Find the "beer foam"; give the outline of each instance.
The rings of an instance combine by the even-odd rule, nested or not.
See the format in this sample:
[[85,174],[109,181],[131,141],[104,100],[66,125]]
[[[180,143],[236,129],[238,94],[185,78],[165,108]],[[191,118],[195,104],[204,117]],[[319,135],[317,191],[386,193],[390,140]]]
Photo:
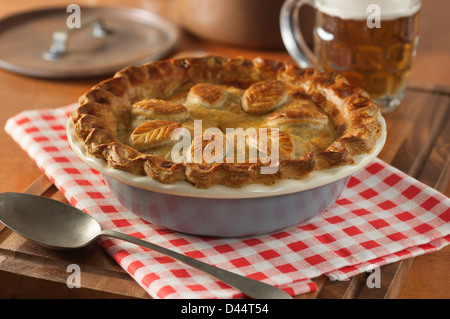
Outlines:
[[336,16],[342,19],[349,19],[360,20],[367,19],[372,12],[371,10],[367,11],[369,6],[375,4],[379,6],[382,20],[391,20],[402,17],[410,16],[417,12],[420,8],[421,4],[421,0],[318,0],[316,3],[317,9],[331,16]]

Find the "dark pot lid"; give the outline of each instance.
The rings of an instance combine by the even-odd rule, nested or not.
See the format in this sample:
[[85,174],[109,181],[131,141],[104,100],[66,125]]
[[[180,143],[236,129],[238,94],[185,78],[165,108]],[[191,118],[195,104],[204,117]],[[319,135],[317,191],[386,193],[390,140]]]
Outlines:
[[48,78],[78,78],[111,74],[129,65],[137,65],[163,57],[177,45],[179,38],[179,30],[176,25],[151,12],[142,9],[123,7],[81,7],[81,23],[80,28],[68,28],[67,21],[72,12],[66,12],[67,7],[58,7],[35,10],[13,15],[0,20],[0,67],[15,73],[24,75]]

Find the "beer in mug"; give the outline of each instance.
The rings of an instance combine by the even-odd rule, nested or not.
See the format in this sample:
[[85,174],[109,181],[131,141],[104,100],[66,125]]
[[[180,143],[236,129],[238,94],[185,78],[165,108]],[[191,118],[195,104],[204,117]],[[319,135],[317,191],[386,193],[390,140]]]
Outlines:
[[[331,72],[338,72],[345,76],[350,83],[364,88],[375,102],[379,104],[383,113],[391,112],[399,105],[404,93],[412,63],[415,55],[419,37],[418,26],[420,0],[287,0],[282,9],[281,18],[282,35],[289,52],[300,65],[317,67],[324,71]],[[314,30],[314,48],[312,53],[305,44],[300,33],[294,30],[296,26],[295,15],[301,6],[306,3],[313,5],[316,9],[316,18]]]

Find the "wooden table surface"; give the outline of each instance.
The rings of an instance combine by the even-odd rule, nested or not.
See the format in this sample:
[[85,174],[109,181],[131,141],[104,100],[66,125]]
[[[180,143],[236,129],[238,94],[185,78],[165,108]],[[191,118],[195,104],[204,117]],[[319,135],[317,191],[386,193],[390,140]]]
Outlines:
[[[387,144],[378,157],[450,197],[450,76],[450,28],[446,27],[446,14],[450,9],[450,2],[446,0],[423,1],[421,17],[421,38],[417,57],[413,67],[404,100],[396,111],[386,116],[388,131]],[[24,239],[0,224],[0,298],[149,298],[145,291],[116,264],[97,244],[75,252],[56,252],[47,250]],[[319,290],[298,297],[305,298],[450,298],[450,245],[439,251],[382,267],[381,272],[382,284],[381,288],[368,289],[365,285],[367,274],[362,274],[344,282],[331,282],[324,277],[314,278]],[[7,119],[23,110],[59,107],[71,103],[102,78],[57,81],[26,77],[0,70],[0,124],[4,127]],[[65,201],[62,195],[42,174],[35,164],[5,132],[0,130],[0,192],[25,192],[43,195]],[[285,50],[273,51],[253,50],[204,41],[184,32],[180,44],[169,56],[188,51],[199,51],[229,56],[242,55],[250,58],[258,56],[289,61],[289,56]],[[56,4],[67,6],[70,2],[59,0],[20,0],[14,1],[0,0],[0,17],[23,10]],[[127,1],[126,4],[155,11],[169,19],[176,21],[176,0],[148,0],[144,1]],[[79,264],[82,270],[83,286],[79,289],[69,289],[66,284],[68,264]],[[126,1],[79,1],[76,3],[124,5]]]

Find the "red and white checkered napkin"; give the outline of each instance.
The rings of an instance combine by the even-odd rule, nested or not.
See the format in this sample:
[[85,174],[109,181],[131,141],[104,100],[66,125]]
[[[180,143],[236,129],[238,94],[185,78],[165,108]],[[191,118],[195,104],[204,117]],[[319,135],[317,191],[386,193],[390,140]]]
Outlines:
[[[350,179],[348,186],[334,206],[319,216],[297,227],[271,234],[249,238],[220,239],[186,235],[155,226],[138,218],[131,212],[122,207],[112,195],[99,174],[85,165],[71,150],[66,138],[66,124],[72,105],[62,108],[23,112],[8,120],[5,129],[55,184],[72,205],[84,210],[98,220],[104,228],[114,229],[155,243],[234,272],[281,287],[290,294],[298,294],[315,290],[317,286],[309,279],[325,274],[331,278],[341,280],[381,265],[440,249],[450,243],[450,199],[378,159]],[[101,241],[102,246],[153,298],[230,298],[243,297],[240,292],[203,273],[163,255],[119,240],[106,238]]]

